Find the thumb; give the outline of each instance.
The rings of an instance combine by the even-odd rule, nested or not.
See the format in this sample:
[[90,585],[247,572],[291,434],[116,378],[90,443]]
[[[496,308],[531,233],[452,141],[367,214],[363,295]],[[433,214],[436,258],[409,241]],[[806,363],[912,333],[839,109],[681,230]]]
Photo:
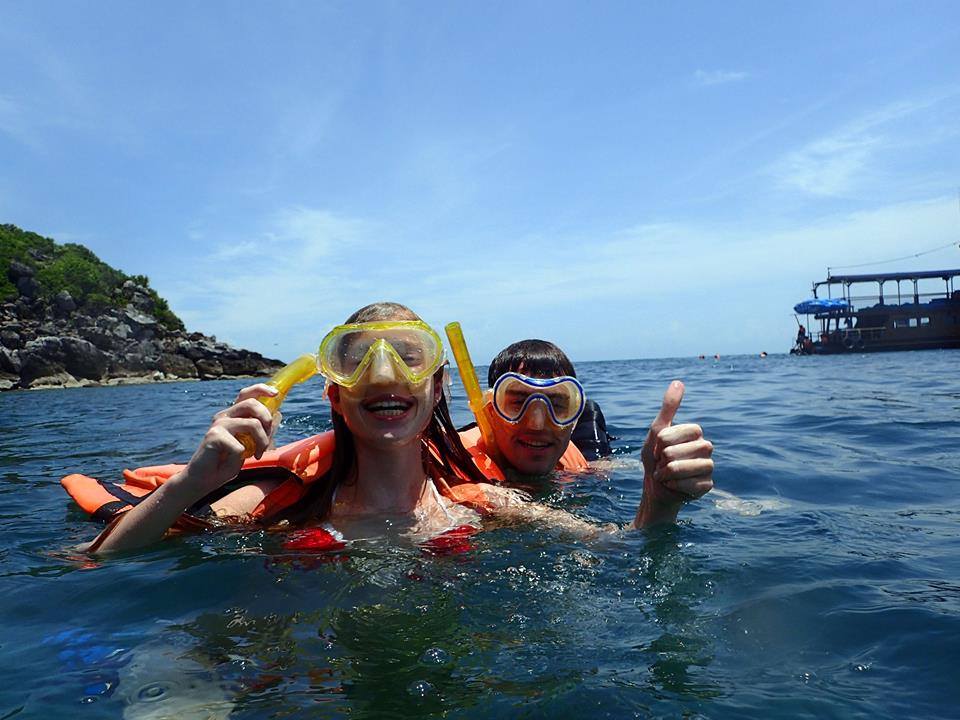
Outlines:
[[683,383],[678,380],[674,380],[668,387],[664,395],[660,410],[650,427],[647,439],[648,444],[654,442],[660,431],[669,426],[672,422],[682,401],[685,389]]

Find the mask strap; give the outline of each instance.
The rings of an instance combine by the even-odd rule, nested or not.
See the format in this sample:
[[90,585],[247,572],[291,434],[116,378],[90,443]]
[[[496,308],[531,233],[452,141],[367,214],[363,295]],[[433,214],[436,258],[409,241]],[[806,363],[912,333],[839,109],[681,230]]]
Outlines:
[[449,370],[449,362],[444,360],[441,383],[443,396],[448,407],[452,406],[452,379]]

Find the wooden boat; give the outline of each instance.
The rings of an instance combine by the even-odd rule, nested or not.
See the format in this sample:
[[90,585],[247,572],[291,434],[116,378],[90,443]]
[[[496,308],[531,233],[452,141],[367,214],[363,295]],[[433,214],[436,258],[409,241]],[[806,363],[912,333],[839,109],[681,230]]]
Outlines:
[[[791,354],[826,354],[946,348],[960,348],[960,290],[955,290],[954,281],[960,274],[960,269],[856,275],[828,275],[826,280],[813,283],[813,298],[793,306],[800,331]],[[854,289],[865,285],[876,284],[877,294],[856,295]],[[820,324],[817,333],[808,332],[811,317]],[[825,287],[827,298],[819,297]],[[800,316],[806,317],[806,324],[801,324]]]

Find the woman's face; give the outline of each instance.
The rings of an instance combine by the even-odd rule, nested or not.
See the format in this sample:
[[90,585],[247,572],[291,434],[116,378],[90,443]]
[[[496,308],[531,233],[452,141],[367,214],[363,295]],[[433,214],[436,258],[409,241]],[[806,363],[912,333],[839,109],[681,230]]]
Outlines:
[[430,421],[442,389],[432,375],[419,385],[411,386],[387,356],[381,355],[374,358],[357,384],[353,388],[331,385],[329,396],[334,410],[341,414],[358,444],[384,448],[393,447],[419,441]]

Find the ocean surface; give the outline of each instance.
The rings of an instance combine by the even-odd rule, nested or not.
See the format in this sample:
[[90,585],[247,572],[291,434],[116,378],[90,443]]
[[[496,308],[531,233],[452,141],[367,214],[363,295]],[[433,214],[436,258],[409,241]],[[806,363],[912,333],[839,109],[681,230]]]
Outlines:
[[[416,547],[373,542],[333,555],[290,555],[277,534],[227,532],[183,537],[106,561],[92,561],[72,549],[99,529],[71,505],[57,480],[72,471],[116,479],[123,468],[189,458],[210,419],[247,382],[225,381],[0,394],[0,670],[0,718],[230,718],[373,717],[958,718],[960,708],[960,351],[927,351],[841,357],[746,357],[582,363],[577,370],[618,439],[614,458],[596,471],[544,489],[542,500],[597,522],[629,522],[642,494],[639,448],[669,380],[682,378],[687,390],[677,421],[700,423],[715,446],[717,492],[685,508],[678,525],[586,543],[546,527],[512,527],[480,533],[465,552],[431,555]],[[316,379],[290,393],[278,441],[285,442],[329,428],[329,410]],[[455,417],[467,420],[462,390],[454,383]]]

